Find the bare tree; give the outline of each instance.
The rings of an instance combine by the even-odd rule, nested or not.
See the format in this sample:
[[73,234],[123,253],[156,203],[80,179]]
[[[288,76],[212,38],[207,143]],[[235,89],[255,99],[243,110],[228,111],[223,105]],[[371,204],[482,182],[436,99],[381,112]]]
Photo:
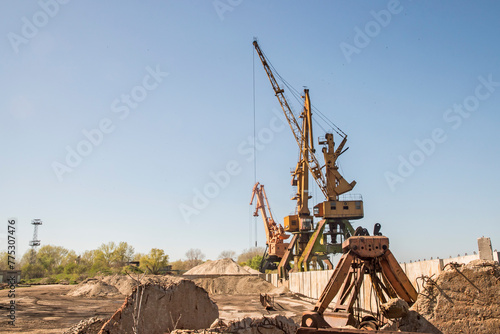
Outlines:
[[252,247],[254,248],[245,249],[238,257],[237,263],[248,263],[253,258],[258,255],[262,256],[265,250],[263,247]]
[[234,260],[236,259],[236,252],[231,250],[223,250],[218,257],[218,259],[221,259],[230,258]]
[[186,260],[188,269],[192,268],[203,263],[203,258],[204,260],[205,256],[201,251],[200,249],[190,249],[186,252],[187,262]]

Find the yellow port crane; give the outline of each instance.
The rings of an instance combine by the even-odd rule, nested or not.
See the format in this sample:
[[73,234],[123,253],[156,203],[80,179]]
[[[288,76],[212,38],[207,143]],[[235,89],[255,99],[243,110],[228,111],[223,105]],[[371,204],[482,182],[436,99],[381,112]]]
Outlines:
[[[300,118],[302,118],[302,126],[300,126],[284,94],[284,89],[280,87],[266,58],[255,39],[253,44],[269,79],[300,150],[300,158],[293,175],[292,184],[297,186],[297,193],[294,198],[297,202],[297,214],[285,217],[284,225],[285,230],[294,234],[293,238],[278,267],[280,278],[286,278],[286,269],[293,256],[294,270],[301,271],[309,271],[309,263],[315,258],[317,264],[323,267],[323,261],[329,268],[333,268],[326,254],[333,253],[340,253],[342,242],[355,232],[348,219],[359,219],[364,216],[362,199],[360,195],[347,198],[340,198],[340,196],[352,190],[356,183],[355,181],[348,183],[340,173],[336,162],[339,156],[346,151],[345,146],[348,136],[336,126],[336,132],[343,138],[340,144],[336,149],[332,133],[326,133],[324,139],[319,142],[323,146],[322,151],[325,162],[325,166],[321,166],[315,154],[312,131],[312,113],[308,88],[303,91],[304,106]],[[309,171],[327,200],[314,206],[314,216],[322,219],[314,229],[313,219],[308,208],[309,191],[308,186],[308,173]],[[329,227],[328,232],[324,233],[325,226]],[[330,235],[330,242],[326,239]]]
[[288,239],[289,235],[285,233],[283,226],[274,220],[265,190],[263,185],[261,185],[258,181],[253,188],[250,205],[252,205],[255,197],[256,201],[256,207],[253,216],[258,216],[260,210],[264,224],[266,235],[266,250],[263,256],[259,269],[263,274],[268,269],[276,269],[278,264],[281,260],[289,244],[284,242],[284,240]]

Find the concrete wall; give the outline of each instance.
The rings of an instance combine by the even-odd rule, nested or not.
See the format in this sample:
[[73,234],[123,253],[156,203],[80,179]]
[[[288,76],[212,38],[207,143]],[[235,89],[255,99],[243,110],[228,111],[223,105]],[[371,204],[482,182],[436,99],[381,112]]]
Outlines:
[[333,270],[325,270],[321,271],[312,271],[306,272],[290,273],[288,283],[288,288],[293,292],[299,293],[308,297],[318,299],[324,289],[330,278],[333,273]]
[[423,280],[420,278],[423,276],[431,277],[436,276],[442,271],[443,265],[443,260],[439,259],[434,260],[430,260],[410,263],[400,263],[400,265],[417,291],[422,291],[422,286]]
[[279,287],[280,285],[279,278],[278,280],[278,275],[277,273],[275,274],[263,274],[263,276],[260,275],[258,276],[264,279],[268,282],[275,286],[275,287]]
[[471,255],[467,255],[455,257],[454,258],[442,259],[443,263],[443,266],[445,266],[449,263],[453,263],[466,264],[474,260],[476,260],[480,258],[478,254],[473,254]]

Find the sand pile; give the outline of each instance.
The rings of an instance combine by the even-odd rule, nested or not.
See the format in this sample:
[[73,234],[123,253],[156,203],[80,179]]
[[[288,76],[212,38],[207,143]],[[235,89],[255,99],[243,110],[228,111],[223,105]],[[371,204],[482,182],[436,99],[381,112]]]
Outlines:
[[270,317],[254,318],[245,318],[239,321],[232,321],[227,324],[219,320],[215,321],[209,329],[205,329],[193,331],[179,330],[172,331],[172,334],[204,333],[224,333],[247,334],[273,334],[277,333],[290,334],[295,334],[299,326],[290,318],[279,315]]
[[113,286],[101,281],[98,279],[91,278],[84,281],[69,291],[67,295],[71,296],[80,297],[104,297],[108,296],[119,295],[120,293],[117,288]]
[[276,296],[293,295],[293,294],[286,286],[282,285],[283,286],[275,287],[273,285],[273,289],[269,291],[268,295]]
[[174,328],[183,329],[199,329],[209,327],[219,316],[217,305],[209,297],[207,292],[195,285],[192,281],[183,279],[165,276],[161,283],[148,283],[136,287],[131,295],[127,298],[122,306],[101,329],[100,334],[119,334],[134,333],[134,328],[140,333],[162,333],[171,332]]
[[[434,280],[429,280],[425,286],[425,290],[421,291],[417,301],[411,309],[418,312],[422,315],[444,334],[467,333],[477,333],[481,334],[492,333],[498,334],[500,326],[500,267],[492,261],[475,260],[464,266],[448,267]],[[410,331],[419,331],[420,321],[418,313],[414,312],[410,315],[415,319],[403,319],[400,329]]]
[[135,287],[138,285],[137,281],[140,280],[140,276],[134,279],[131,277],[127,275],[114,275],[110,276],[106,276],[102,278],[102,281],[117,288],[120,293],[126,296],[130,295]]
[[252,268],[248,266],[244,266],[243,269],[244,269],[251,274],[254,274],[257,275],[262,273],[260,272],[259,271]]
[[145,276],[141,275],[136,275],[132,277],[127,275],[112,275],[102,277],[90,278],[82,282],[71,290],[68,295],[73,296],[96,297],[120,294],[127,296],[131,294],[134,288],[140,284],[144,284],[148,283],[153,284],[162,284],[170,280],[170,276],[154,275],[149,275]]
[[233,260],[229,258],[213,261],[208,261],[187,271],[184,275],[249,275],[250,273],[240,266]]
[[257,276],[222,276],[214,278],[197,278],[193,280],[196,284],[204,289],[209,293],[214,295],[223,294],[233,295],[236,294],[252,294],[267,293],[275,288],[273,285],[262,279]]

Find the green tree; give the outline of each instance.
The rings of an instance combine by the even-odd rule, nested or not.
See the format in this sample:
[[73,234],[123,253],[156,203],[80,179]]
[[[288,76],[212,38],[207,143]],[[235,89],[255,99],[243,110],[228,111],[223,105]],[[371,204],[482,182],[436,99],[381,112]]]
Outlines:
[[67,255],[63,258],[61,265],[65,274],[70,274],[79,273],[78,267],[80,258],[77,255],[73,250],[70,250]]
[[69,252],[66,248],[59,246],[46,245],[41,247],[38,251],[36,255],[36,264],[40,264],[44,269],[44,275],[50,275],[56,273],[63,270],[63,268],[60,268],[64,258],[68,255]]
[[142,257],[146,255],[142,253],[135,253],[133,259],[133,261],[138,262],[139,262]]
[[78,266],[77,269],[77,273],[81,274],[90,272],[90,270],[93,266],[96,260],[96,258],[98,251],[96,250],[88,250],[83,253],[79,256],[77,258],[77,262]]
[[113,242],[109,242],[109,243],[101,245],[97,250],[95,256],[95,262],[98,262],[98,265],[104,268],[120,268],[126,265],[126,263],[132,260],[134,256],[134,248],[125,242],[120,242],[118,245]]
[[45,277],[46,275],[45,271],[42,265],[38,263],[33,264],[29,263],[25,263],[21,268],[22,272],[22,276],[24,279],[28,279],[41,278]]
[[166,255],[162,249],[152,248],[149,254],[144,256],[140,260],[140,269],[146,270],[150,273],[155,275],[160,273],[160,270],[168,265],[168,255]]
[[0,270],[5,270],[9,269],[8,258],[8,253],[4,251],[0,252]]
[[134,248],[131,246],[126,242],[120,242],[113,251],[111,260],[112,264],[112,266],[118,267],[122,267],[126,265],[126,263],[131,261],[134,257]]
[[95,262],[99,262],[100,265],[104,267],[111,268],[114,253],[116,249],[116,245],[114,242],[110,242],[106,244],[103,243],[97,250],[95,261]]
[[176,261],[171,263],[173,271],[174,270],[179,270],[183,271],[184,270],[188,270],[187,267],[188,266],[186,262],[187,261],[178,260]]
[[62,273],[64,270],[63,260],[68,256],[69,252],[66,248],[58,246],[49,245],[45,245],[36,252],[31,249],[26,252],[21,259],[21,269],[23,273],[23,277],[29,279],[47,277],[54,274]]
[[260,264],[262,260],[262,256],[260,255],[255,255],[254,257],[247,262],[247,265],[253,269],[258,270],[259,270]]
[[237,261],[240,265],[244,264],[249,265],[249,261],[253,259],[254,257],[258,255],[262,256],[266,250],[262,247],[254,247],[252,248],[246,249],[238,256],[238,260]]

